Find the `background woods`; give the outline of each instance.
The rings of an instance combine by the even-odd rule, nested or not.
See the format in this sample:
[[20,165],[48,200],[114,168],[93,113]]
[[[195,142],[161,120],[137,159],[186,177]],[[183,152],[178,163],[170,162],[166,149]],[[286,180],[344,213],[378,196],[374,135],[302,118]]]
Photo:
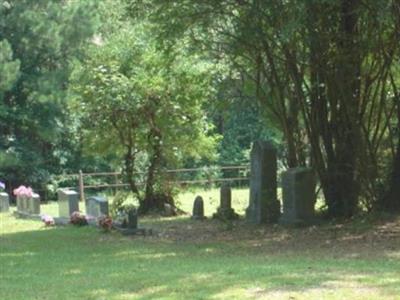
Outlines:
[[[0,174],[10,188],[25,182],[51,193],[58,186],[54,175],[77,171],[122,170],[144,213],[173,201],[173,189],[164,183],[162,170],[183,167],[195,167],[207,164],[235,164],[247,160],[251,142],[257,139],[269,139],[278,147],[281,168],[311,166],[318,175],[327,214],[331,217],[351,217],[360,210],[400,211],[400,162],[399,45],[400,7],[398,1],[347,0],[267,1],[252,0],[194,1],[129,0],[109,1],[8,1],[0,1]],[[146,171],[143,179],[134,175],[137,170]],[[137,185],[139,180],[145,180],[144,188]]]

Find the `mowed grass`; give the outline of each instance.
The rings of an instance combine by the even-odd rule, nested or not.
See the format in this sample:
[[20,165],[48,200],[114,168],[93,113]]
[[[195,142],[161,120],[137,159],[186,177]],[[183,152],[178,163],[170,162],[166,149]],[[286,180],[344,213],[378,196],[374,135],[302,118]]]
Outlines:
[[[115,232],[106,234],[93,227],[76,228],[71,226],[46,228],[39,222],[16,219],[11,214],[3,213],[0,217],[0,299],[192,299],[400,299],[400,219],[364,226],[341,224],[307,228],[288,228],[277,226],[251,226],[240,220],[229,226],[216,220],[194,221],[187,216],[163,219],[157,218],[146,218],[139,221],[144,226],[154,229],[155,234],[151,236],[124,237]],[[216,192],[210,191],[210,196],[201,192],[206,204],[206,211],[209,216],[219,202],[207,201]],[[191,195],[180,199],[182,207],[191,207],[194,197]],[[236,201],[234,192],[234,206],[241,213],[247,204],[247,198],[240,209],[240,200]],[[54,203],[42,207],[45,212],[57,211]]]

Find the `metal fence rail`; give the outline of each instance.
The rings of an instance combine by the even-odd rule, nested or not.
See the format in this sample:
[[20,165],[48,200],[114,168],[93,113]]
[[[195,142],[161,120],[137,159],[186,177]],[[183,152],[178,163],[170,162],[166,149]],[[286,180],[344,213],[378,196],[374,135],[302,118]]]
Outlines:
[[[216,178],[209,174],[207,174],[207,179],[199,179],[185,180],[173,179],[169,181],[173,184],[185,185],[196,184],[209,184],[221,182],[240,182],[249,180],[248,176],[250,169],[250,164],[241,164],[243,165],[221,166],[215,166],[196,168],[186,168],[162,171],[166,174],[172,174],[175,176],[182,174],[190,174],[195,172],[208,173],[206,172],[225,171],[234,170],[243,172],[246,176],[224,177],[218,177]],[[69,174],[61,175],[64,177],[77,178],[77,186],[69,187],[63,187],[71,189],[78,188],[80,195],[82,201],[84,199],[85,189],[114,188],[112,189],[127,187],[129,186],[129,184],[122,182],[121,177],[123,174],[120,172],[100,172],[84,173],[81,171],[77,174]],[[113,183],[85,184],[85,178],[89,178],[92,177],[110,177],[114,178]],[[145,172],[135,172],[134,175],[145,175]]]

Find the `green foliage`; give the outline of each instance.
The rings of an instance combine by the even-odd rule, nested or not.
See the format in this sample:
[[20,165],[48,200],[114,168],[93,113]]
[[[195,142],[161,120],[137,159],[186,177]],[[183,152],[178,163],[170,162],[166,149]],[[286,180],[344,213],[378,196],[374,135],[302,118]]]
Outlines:
[[[250,91],[259,103],[258,110],[267,115],[268,129],[277,128],[276,140],[282,137],[285,163],[286,167],[311,166],[318,173],[330,215],[338,217],[348,217],[355,214],[362,199],[370,208],[381,199],[383,182],[389,177],[388,170],[395,169],[398,135],[390,128],[400,117],[395,111],[399,106],[395,99],[399,99],[396,64],[400,53],[398,38],[400,7],[397,1],[320,0],[306,1],[293,0],[287,1],[214,1],[210,0],[198,1],[128,0],[133,17],[138,10],[148,16],[159,30],[160,44],[167,48],[184,37],[190,38],[192,50],[210,56],[227,66],[230,79],[243,82],[242,92]],[[222,154],[235,160],[240,158],[240,142],[233,139],[238,136],[234,130],[232,136],[227,130],[222,147],[230,150]],[[392,177],[391,185],[398,181]]]
[[74,148],[73,143],[68,143],[70,136],[69,118],[65,109],[66,97],[66,89],[72,61],[78,59],[82,53],[82,47],[87,45],[96,27],[95,1],[61,1],[43,0],[39,1],[21,0],[0,1],[0,130],[3,134],[0,138],[0,176],[8,181],[10,186],[22,183],[34,185],[39,189],[49,178],[51,173],[59,173],[68,160],[75,156],[67,150]]
[[[207,100],[213,96],[210,83],[213,68],[209,63],[194,55],[190,55],[183,45],[168,53],[159,51],[151,36],[153,32],[149,23],[133,24],[126,21],[125,26],[115,33],[109,35],[105,33],[101,44],[93,46],[88,50],[88,59],[76,68],[73,77],[72,95],[75,99],[71,106],[74,112],[79,116],[82,130],[88,150],[103,154],[114,153],[118,155],[122,166],[127,171],[131,186],[135,185],[132,171],[140,166],[145,175],[146,193],[149,187],[157,189],[153,192],[159,196],[164,192],[163,176],[159,173],[162,169],[178,167],[188,157],[196,158],[214,155],[216,137],[211,135],[211,125],[204,116],[203,106]],[[136,194],[136,188],[132,188]]]
[[128,199],[130,195],[130,193],[123,191],[118,191],[114,197],[110,207],[110,214],[113,218],[117,218],[119,215],[125,211],[124,207],[127,205],[126,202]]
[[2,93],[11,89],[13,85],[17,79],[19,75],[19,71],[20,63],[18,60],[13,60],[13,55],[11,47],[6,39],[0,42],[0,99],[2,99]]

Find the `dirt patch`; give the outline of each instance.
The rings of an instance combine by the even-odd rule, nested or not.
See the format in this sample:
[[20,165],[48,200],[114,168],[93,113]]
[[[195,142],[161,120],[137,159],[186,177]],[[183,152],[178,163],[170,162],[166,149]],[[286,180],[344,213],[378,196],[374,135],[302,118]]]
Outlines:
[[247,223],[242,219],[227,223],[212,219],[208,219],[201,221],[192,220],[188,217],[162,219],[153,217],[145,220],[142,225],[153,229],[154,235],[149,239],[176,242],[205,243],[229,243],[233,242],[240,243],[247,248],[271,250],[275,252],[284,249],[288,251],[303,251],[319,249],[330,251],[333,255],[353,257],[386,253],[389,256],[400,258],[400,218],[383,218],[371,220],[359,219],[341,223],[323,223],[317,226],[298,228],[275,225],[254,226]]

